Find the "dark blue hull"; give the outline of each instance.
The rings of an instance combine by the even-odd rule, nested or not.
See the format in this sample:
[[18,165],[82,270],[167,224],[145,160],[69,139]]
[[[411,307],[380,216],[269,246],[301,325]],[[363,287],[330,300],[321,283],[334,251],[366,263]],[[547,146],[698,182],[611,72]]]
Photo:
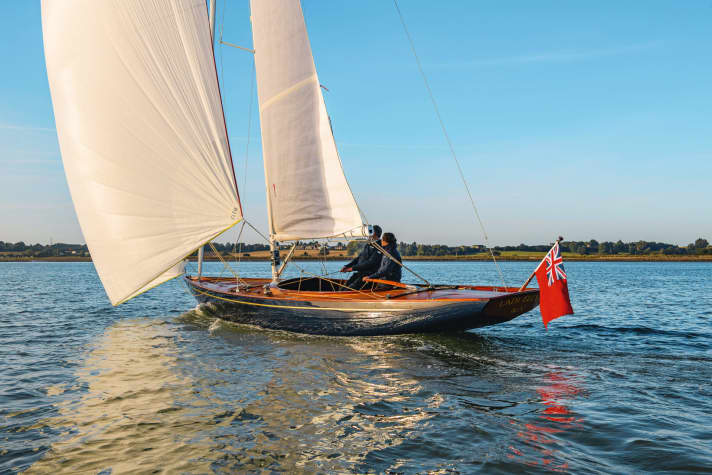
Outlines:
[[521,292],[516,295],[503,295],[497,298],[463,301],[457,298],[451,301],[435,300],[402,300],[395,298],[386,300],[354,301],[295,300],[239,294],[212,289],[186,277],[186,283],[198,302],[211,305],[220,318],[239,323],[255,325],[263,328],[310,334],[351,336],[380,335],[450,331],[459,331],[487,326],[505,322],[534,307],[538,302],[538,294],[534,291]]

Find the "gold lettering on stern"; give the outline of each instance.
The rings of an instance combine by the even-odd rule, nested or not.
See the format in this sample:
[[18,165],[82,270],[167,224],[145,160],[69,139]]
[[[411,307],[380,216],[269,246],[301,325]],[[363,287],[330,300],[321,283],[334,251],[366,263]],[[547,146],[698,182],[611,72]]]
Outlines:
[[535,301],[537,295],[532,293],[532,294],[513,296],[498,300],[494,302],[493,310],[497,312],[505,312],[509,314],[520,314],[525,312]]

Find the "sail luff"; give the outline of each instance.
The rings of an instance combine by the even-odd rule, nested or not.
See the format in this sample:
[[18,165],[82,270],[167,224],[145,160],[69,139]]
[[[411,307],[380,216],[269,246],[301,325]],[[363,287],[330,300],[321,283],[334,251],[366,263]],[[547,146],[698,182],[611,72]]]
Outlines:
[[232,174],[232,179],[233,187],[237,196],[237,200],[241,217],[243,214],[242,206],[237,183],[229,137],[227,129],[225,114],[222,99],[222,92],[220,84],[220,81],[217,70],[217,65],[215,57],[215,23],[216,5],[215,0],[211,0],[209,15],[209,23],[211,42],[211,55],[213,66],[214,78],[218,93],[218,97],[220,101],[220,110],[223,128],[225,135],[226,144],[230,167]]
[[42,0],[42,19],[47,69],[64,169],[79,221],[97,271],[111,302],[116,305],[181,273],[180,262],[199,247],[243,219],[227,136],[205,0]]
[[292,240],[338,236],[344,234],[363,235],[364,223],[355,200],[346,180],[331,131],[299,0],[251,0],[252,24],[267,198],[271,235],[278,240]]

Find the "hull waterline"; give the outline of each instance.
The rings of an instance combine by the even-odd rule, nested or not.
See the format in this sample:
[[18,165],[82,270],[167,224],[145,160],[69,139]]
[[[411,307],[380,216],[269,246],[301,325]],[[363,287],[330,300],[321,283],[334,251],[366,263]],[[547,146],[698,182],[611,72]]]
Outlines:
[[198,302],[212,305],[220,318],[239,323],[255,325],[264,328],[309,334],[350,336],[395,334],[467,330],[506,322],[538,306],[538,291],[469,286],[437,286],[433,289],[394,289],[371,292],[296,291],[265,287],[270,283],[268,279],[244,279],[249,286],[238,289],[234,278],[202,278],[199,282],[196,277],[185,276],[185,283]]

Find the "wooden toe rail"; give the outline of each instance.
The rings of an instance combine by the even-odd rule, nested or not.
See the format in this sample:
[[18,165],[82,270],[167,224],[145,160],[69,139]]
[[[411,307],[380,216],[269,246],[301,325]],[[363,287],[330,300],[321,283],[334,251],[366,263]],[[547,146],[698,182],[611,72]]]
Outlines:
[[375,279],[367,278],[363,278],[364,283],[365,282],[371,282],[388,285],[404,289],[412,289],[415,287],[414,286],[394,281],[387,280],[381,279]]

